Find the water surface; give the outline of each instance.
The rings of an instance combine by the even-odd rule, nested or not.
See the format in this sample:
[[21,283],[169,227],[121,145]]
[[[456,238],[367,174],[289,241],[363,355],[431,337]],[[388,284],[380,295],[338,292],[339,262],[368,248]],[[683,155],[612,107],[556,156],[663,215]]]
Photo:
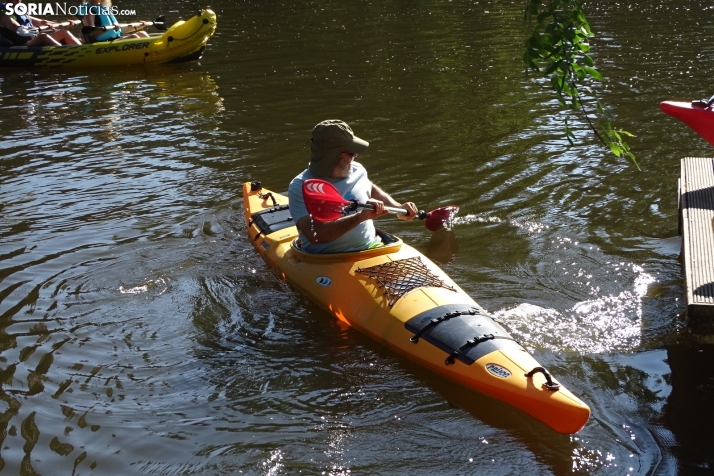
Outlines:
[[[703,14],[710,6],[694,1],[661,4],[604,2],[585,7],[595,33],[595,61],[606,79],[600,93],[620,126],[636,134],[630,141],[643,171],[606,153],[577,115],[568,119],[579,141],[572,147],[564,137],[564,115],[544,80],[523,76],[521,4],[489,1],[358,2],[217,2],[212,3],[220,24],[201,62],[184,65],[83,71],[1,71],[0,79],[0,267],[0,466],[6,474],[509,474],[706,474],[714,466],[712,349],[689,336],[682,318],[684,289],[677,224],[677,181],[681,157],[711,155],[710,147],[684,125],[658,111],[659,101],[707,98],[712,48]],[[451,232],[432,234],[420,225],[385,217],[380,224],[432,258],[593,410],[589,424],[575,436],[562,436],[510,407],[439,379],[341,324],[280,280],[252,250],[242,215],[241,184],[254,178],[281,192],[310,159],[303,145],[315,123],[330,117],[346,120],[371,148],[359,157],[373,180],[402,201],[413,200],[424,210],[455,203],[462,208]],[[165,13],[171,22],[200,8],[190,2],[121,2],[147,19]]]

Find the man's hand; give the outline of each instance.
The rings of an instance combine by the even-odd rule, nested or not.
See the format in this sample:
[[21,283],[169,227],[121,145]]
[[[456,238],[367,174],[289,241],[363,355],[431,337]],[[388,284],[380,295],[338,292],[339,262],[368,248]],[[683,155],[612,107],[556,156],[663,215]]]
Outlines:
[[397,218],[404,220],[409,221],[413,220],[416,216],[418,212],[416,205],[412,202],[405,202],[398,207],[403,208],[407,210],[408,214],[407,215],[403,214],[397,214]]
[[365,209],[361,210],[360,212],[366,220],[369,219],[375,219],[378,217],[388,213],[384,208],[384,203],[380,200],[369,198],[366,203],[373,206],[375,210]]

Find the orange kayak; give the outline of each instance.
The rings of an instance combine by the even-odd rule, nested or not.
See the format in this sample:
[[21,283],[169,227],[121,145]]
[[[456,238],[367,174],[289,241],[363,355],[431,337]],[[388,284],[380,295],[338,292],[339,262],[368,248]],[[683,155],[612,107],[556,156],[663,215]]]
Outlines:
[[409,359],[463,386],[510,404],[544,423],[559,433],[573,434],[587,423],[590,413],[589,407],[561,384],[497,323],[442,270],[421,253],[392,235],[380,231],[385,245],[380,248],[350,253],[328,254],[311,254],[301,250],[297,241],[298,232],[289,214],[287,197],[264,189],[256,182],[243,184],[245,218],[250,239],[256,250],[289,283],[337,318]]

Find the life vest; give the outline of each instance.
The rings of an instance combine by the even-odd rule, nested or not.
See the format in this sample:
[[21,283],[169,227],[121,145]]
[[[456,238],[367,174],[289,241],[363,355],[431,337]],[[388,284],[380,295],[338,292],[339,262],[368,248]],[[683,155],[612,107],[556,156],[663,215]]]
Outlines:
[[[32,27],[34,26],[31,21],[29,15],[26,14],[22,15],[17,15],[15,12],[11,17],[18,23],[22,26]],[[2,3],[0,6],[0,14],[5,14],[6,10],[7,3]]]
[[[0,38],[2,38],[3,44],[7,42],[16,46],[22,46],[32,39],[33,35],[22,35],[3,26],[0,26]],[[25,28],[34,29],[34,26],[28,14],[20,15],[14,12],[10,17]],[[7,12],[7,7],[8,3],[2,3],[0,6],[0,15],[5,15]],[[39,31],[35,30],[35,34]]]
[[[94,14],[94,26],[112,26],[118,22],[109,8],[103,5],[94,5],[90,3],[86,3],[79,6],[77,17],[81,19],[88,14]],[[103,41],[121,38],[121,30],[110,30],[94,38],[93,36],[93,41]]]

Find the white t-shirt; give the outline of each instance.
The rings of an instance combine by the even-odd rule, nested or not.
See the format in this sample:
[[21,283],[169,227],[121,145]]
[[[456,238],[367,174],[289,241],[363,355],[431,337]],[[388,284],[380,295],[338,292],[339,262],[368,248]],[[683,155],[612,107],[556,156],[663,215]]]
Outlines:
[[[292,180],[288,190],[289,205],[290,213],[295,223],[303,217],[309,215],[305,205],[302,191],[303,181],[310,179],[319,178],[327,181],[334,185],[344,199],[349,200],[356,200],[364,204],[370,197],[372,185],[367,175],[366,169],[360,164],[352,161],[350,175],[344,179],[325,179],[321,177],[316,177],[307,169]],[[376,235],[374,224],[371,219],[361,223],[335,240],[330,242],[312,244],[300,231],[301,248],[307,252],[314,253],[339,253],[363,250],[382,241]]]

